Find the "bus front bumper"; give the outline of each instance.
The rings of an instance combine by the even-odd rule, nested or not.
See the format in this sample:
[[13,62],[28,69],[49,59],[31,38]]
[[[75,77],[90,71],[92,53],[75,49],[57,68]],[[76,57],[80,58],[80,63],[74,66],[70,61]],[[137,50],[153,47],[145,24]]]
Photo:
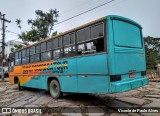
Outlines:
[[145,77],[139,77],[132,79],[128,80],[124,80],[116,82],[112,82],[110,86],[110,93],[124,92],[127,91],[140,87],[141,87],[148,84],[149,82],[149,80],[147,76],[143,76]]

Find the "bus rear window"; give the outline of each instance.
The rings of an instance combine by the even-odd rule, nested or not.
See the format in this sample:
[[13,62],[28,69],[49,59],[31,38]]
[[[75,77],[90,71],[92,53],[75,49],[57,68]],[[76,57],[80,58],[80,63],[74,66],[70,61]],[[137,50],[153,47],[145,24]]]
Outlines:
[[129,47],[142,48],[142,44],[141,31],[140,27],[137,26],[130,23],[125,22],[123,21],[117,20],[113,20],[113,24],[114,36],[114,41],[116,46],[127,47]]

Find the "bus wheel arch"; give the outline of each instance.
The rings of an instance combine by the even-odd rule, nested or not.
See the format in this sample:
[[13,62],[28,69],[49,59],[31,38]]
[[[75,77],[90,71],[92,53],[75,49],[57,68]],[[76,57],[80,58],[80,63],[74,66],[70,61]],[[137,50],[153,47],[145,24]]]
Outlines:
[[61,98],[63,94],[61,91],[60,83],[58,79],[55,77],[49,77],[48,80],[48,89],[50,93],[51,96],[55,99]]
[[20,84],[20,81],[18,77],[14,77],[14,84],[18,84],[18,90],[22,90],[22,88]]
[[14,77],[14,84],[18,84],[19,80],[19,78],[18,77]]

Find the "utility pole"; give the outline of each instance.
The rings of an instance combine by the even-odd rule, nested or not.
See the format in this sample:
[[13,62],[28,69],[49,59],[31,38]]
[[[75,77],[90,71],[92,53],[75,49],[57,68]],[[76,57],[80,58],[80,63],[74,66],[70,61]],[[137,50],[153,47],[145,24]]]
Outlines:
[[5,18],[5,14],[2,14],[0,11],[0,18],[2,21],[2,77],[1,77],[3,81],[4,79],[4,63],[6,62],[5,59],[5,45],[6,47],[5,42],[5,22],[11,23],[9,22],[12,22],[6,19]]

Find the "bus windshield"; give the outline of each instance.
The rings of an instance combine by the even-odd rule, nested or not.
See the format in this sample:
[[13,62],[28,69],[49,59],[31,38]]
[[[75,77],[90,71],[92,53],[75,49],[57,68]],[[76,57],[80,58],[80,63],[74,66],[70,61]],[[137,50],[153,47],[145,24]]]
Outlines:
[[133,24],[119,20],[113,20],[113,25],[114,41],[116,46],[126,47],[141,48],[142,48],[142,43],[141,32],[141,28]]

